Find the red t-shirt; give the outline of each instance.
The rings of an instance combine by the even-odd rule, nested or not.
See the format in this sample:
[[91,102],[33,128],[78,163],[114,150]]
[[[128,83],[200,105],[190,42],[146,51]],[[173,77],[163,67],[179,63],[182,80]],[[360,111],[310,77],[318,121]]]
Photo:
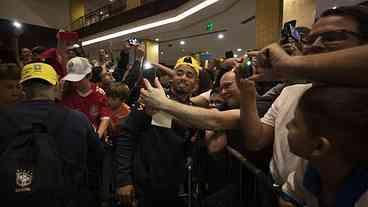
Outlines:
[[94,127],[98,129],[101,119],[110,119],[111,115],[111,111],[107,103],[107,98],[104,91],[100,88],[96,87],[96,85],[92,84],[91,90],[85,94],[81,94],[80,92],[74,91],[71,95],[67,97],[62,100],[62,104],[66,106],[79,111],[85,114],[91,122]]

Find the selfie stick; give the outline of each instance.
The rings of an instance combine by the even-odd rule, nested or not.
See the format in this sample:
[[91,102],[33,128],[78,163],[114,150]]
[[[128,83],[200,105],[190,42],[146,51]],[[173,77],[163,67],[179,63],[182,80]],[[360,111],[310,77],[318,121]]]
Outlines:
[[227,151],[241,162],[249,171],[255,175],[255,177],[263,183],[270,189],[285,201],[289,202],[297,207],[306,207],[303,203],[289,195],[288,193],[282,191],[281,187],[277,184],[273,184],[266,174],[259,169],[252,163],[245,158],[244,156],[234,149],[228,146],[226,146]]

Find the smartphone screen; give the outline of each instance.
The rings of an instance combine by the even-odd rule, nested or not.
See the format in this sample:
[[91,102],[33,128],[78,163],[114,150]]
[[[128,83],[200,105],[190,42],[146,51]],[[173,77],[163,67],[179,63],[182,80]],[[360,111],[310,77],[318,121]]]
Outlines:
[[253,67],[254,63],[253,59],[247,56],[244,59],[243,63],[240,66],[240,71],[239,71],[242,78],[248,78],[253,75]]
[[157,75],[157,72],[155,68],[150,68],[148,69],[143,69],[143,74],[142,74],[144,79],[146,79],[152,84],[150,85],[154,85],[154,82]]
[[226,59],[233,58],[234,58],[234,54],[233,51],[226,51],[225,53],[225,57]]

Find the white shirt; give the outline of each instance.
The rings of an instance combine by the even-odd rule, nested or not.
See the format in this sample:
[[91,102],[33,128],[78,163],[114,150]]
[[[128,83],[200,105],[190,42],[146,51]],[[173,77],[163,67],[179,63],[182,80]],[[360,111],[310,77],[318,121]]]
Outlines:
[[285,183],[287,179],[289,174],[296,170],[297,165],[303,159],[295,155],[290,152],[287,136],[288,135],[288,131],[286,127],[289,122],[294,118],[295,111],[300,98],[308,89],[312,87],[312,84],[298,84],[292,86],[286,87],[272,105],[271,107],[261,120],[261,122],[267,125],[274,127],[274,141],[273,154],[272,159],[270,165],[270,170],[273,178],[277,184],[281,185]]

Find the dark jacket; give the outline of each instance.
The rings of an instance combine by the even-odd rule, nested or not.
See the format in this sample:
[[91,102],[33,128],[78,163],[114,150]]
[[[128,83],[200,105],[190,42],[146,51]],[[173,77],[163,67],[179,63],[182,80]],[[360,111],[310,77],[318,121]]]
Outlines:
[[151,124],[152,118],[146,114],[141,110],[133,110],[121,126],[122,131],[122,135],[117,138],[116,148],[117,180],[117,185],[122,186],[130,184],[134,184],[140,193],[153,195],[157,200],[162,196],[168,197],[177,195],[180,184],[184,182],[185,174],[186,142],[189,132],[186,128],[181,127],[173,121],[173,129],[158,127]]
[[[99,183],[98,179],[104,152],[103,147],[95,131],[84,114],[76,111],[65,109],[68,114],[60,126],[59,135],[55,138],[55,142],[59,151],[58,153],[63,156],[64,159],[69,160],[82,166],[87,166],[89,177],[88,183],[85,184],[85,189],[93,190],[97,190]],[[0,153],[2,153],[12,141],[18,131],[17,127],[26,126],[33,123],[41,122],[52,125],[54,123],[49,123],[48,120],[50,120],[49,114],[49,110],[54,107],[61,107],[52,102],[46,101],[31,101],[18,104],[16,106],[6,110],[0,110]],[[92,196],[88,192],[87,195]],[[78,195],[82,197],[84,195]]]

